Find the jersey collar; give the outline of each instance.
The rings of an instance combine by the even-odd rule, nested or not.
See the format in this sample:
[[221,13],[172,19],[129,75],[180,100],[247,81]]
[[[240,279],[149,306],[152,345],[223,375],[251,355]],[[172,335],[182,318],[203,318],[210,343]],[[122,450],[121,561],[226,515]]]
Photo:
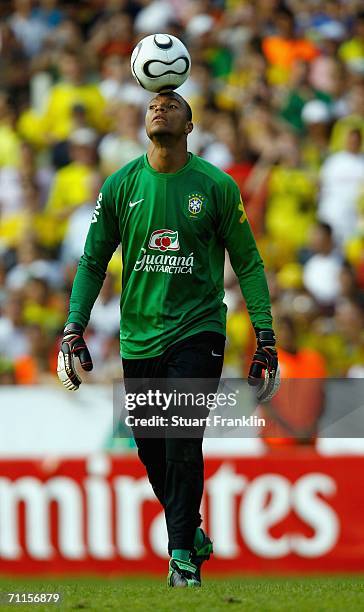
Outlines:
[[157,171],[150,165],[147,157],[147,153],[144,154],[143,159],[145,168],[153,175],[168,179],[179,175],[183,173],[190,168],[193,163],[195,155],[188,151],[188,159],[185,165],[176,172],[172,173],[162,173]]

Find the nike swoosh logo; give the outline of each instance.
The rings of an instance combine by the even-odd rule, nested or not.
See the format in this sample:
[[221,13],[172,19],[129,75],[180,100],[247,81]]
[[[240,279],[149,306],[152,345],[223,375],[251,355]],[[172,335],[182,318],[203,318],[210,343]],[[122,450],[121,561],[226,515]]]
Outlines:
[[129,202],[129,207],[133,207],[139,203],[141,203],[143,200],[144,202],[144,198],[138,200],[134,202],[129,201],[131,202]]
[[223,355],[221,354],[217,354],[212,350],[211,355],[212,353],[212,356],[216,357],[220,357]]

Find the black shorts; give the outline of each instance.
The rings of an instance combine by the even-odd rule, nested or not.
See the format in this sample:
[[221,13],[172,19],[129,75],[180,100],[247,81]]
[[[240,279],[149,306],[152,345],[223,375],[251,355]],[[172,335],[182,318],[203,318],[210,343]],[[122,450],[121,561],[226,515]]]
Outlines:
[[[151,416],[168,418],[170,423],[173,417],[183,417],[183,423],[188,423],[188,418],[198,418],[202,421],[209,414],[202,401],[198,401],[212,393],[216,393],[220,379],[223,365],[225,341],[225,336],[219,333],[206,331],[195,334],[172,345],[160,356],[143,359],[123,359],[125,390],[127,394],[147,394],[150,390],[155,396],[156,390],[170,394],[173,399],[167,409],[153,405],[138,406],[133,412],[133,418],[138,419],[148,418],[150,423]],[[198,437],[203,436],[204,427],[200,428],[184,426],[170,428],[165,425],[161,427],[133,427],[134,438],[149,437]],[[178,397],[184,398],[179,402]]]
[[126,384],[129,378],[187,378],[220,378],[223,364],[225,341],[225,336],[216,332],[205,331],[189,336],[169,346],[164,353],[156,357],[137,359],[122,359]]

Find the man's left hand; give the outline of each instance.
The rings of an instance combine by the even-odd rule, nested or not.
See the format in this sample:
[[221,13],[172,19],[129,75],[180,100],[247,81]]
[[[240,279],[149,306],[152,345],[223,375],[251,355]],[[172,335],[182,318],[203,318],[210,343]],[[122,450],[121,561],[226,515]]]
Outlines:
[[248,381],[249,385],[256,387],[256,394],[257,400],[261,403],[271,400],[277,391],[280,385],[280,372],[277,353],[275,346],[275,336],[273,330],[263,329],[256,329],[257,344],[257,348],[253,358],[248,377]]

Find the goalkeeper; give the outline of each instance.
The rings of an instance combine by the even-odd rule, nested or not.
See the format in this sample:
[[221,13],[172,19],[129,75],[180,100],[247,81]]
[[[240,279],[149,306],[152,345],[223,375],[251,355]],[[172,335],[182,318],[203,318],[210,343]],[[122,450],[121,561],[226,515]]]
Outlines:
[[[147,153],[131,162],[107,178],[98,197],[84,249],[73,284],[69,311],[58,361],[58,376],[67,389],[76,390],[82,382],[75,369],[74,356],[78,357],[84,370],[92,370],[92,361],[83,337],[93,305],[101,289],[108,263],[117,247],[121,242],[123,264],[120,343],[126,391],[135,379],[201,378],[218,381],[222,372],[225,338],[226,310],[223,284],[225,248],[239,281],[257,337],[257,349],[249,372],[249,383],[257,385],[259,399],[263,401],[272,397],[280,381],[268,290],[262,262],[245,213],[238,188],[229,176],[201,158],[188,152],[186,139],[193,128],[191,110],[187,102],[175,92],[167,92],[152,98],[146,113],[146,130],[150,143]],[[200,527],[200,506],[203,489],[202,435],[196,438],[136,437],[139,457],[145,466],[153,489],[164,508],[169,540],[170,558],[168,584],[176,587],[201,586],[200,566],[212,553],[212,543]]]

